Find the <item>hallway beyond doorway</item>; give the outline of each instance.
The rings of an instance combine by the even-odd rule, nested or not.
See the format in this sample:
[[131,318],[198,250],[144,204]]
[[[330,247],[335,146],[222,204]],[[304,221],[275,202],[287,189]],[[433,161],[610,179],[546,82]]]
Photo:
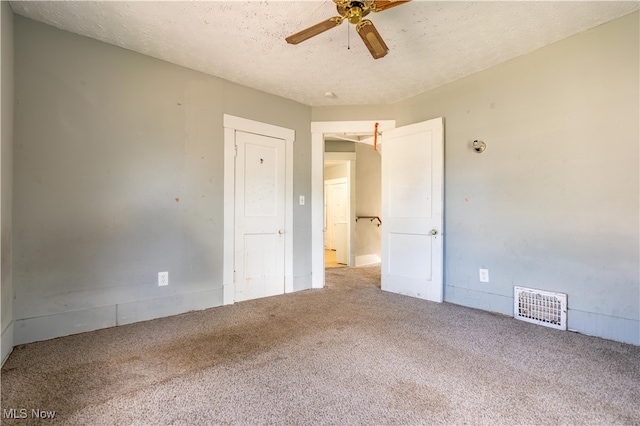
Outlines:
[[344,264],[340,264],[336,262],[336,251],[334,250],[325,249],[325,268],[344,268],[348,266]]

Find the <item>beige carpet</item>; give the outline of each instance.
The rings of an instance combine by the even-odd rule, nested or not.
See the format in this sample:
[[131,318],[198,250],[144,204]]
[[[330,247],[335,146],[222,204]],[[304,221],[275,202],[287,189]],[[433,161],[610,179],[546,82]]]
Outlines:
[[3,424],[143,425],[168,424],[296,424],[374,425],[395,424],[540,424],[640,424],[640,347],[545,328],[509,318],[445,303],[437,304],[383,292],[379,288],[379,268],[329,269],[326,288],[247,302],[198,312],[16,347],[2,370],[2,408],[56,410],[55,421],[3,420]]

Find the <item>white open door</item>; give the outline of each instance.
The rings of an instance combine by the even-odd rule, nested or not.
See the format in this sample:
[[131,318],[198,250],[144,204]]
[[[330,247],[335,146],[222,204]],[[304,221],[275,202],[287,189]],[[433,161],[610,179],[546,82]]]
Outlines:
[[444,161],[443,118],[438,118],[383,132],[382,161],[382,269],[381,286],[383,290],[438,302],[443,302],[443,178]]

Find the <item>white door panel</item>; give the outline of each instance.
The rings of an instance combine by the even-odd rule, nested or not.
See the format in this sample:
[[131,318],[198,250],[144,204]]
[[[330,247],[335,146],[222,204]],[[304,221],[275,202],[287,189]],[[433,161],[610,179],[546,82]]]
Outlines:
[[[430,140],[433,136],[430,131],[426,131],[424,135],[420,136],[416,133],[401,135],[393,139],[393,145],[402,147],[399,149],[385,149],[384,156],[388,164],[397,165],[389,176],[389,188],[393,188],[389,193],[389,216],[395,218],[403,218],[422,217],[426,214],[431,214],[432,178],[429,168],[432,160],[431,146],[425,143],[424,139]],[[390,138],[388,132],[385,136],[385,142]]]
[[431,274],[431,265],[429,261],[416,262],[413,258],[412,253],[418,253],[431,254],[431,238],[427,235],[389,233],[389,252],[398,254],[389,260],[388,270],[390,274],[405,278],[414,279],[430,278]]
[[283,293],[283,281],[281,281],[282,271],[282,260],[278,254],[283,248],[283,242],[284,238],[276,234],[245,234],[244,254],[244,271],[241,275],[241,286],[244,285],[242,289],[246,300],[275,295]]
[[443,227],[443,122],[440,118],[383,132],[382,177],[382,289],[388,291],[441,302],[443,295],[442,269],[443,249],[442,231]]
[[332,250],[337,250],[337,238],[338,234],[336,230],[336,225],[347,221],[348,204],[349,198],[348,199],[347,181],[344,177],[325,181],[326,201],[327,204],[326,209],[327,220],[326,236],[328,240],[326,246]]
[[236,159],[235,252],[235,300],[239,301],[275,295],[284,293],[284,254],[285,240],[284,236],[285,214],[285,142],[281,139],[237,131],[236,135],[237,155]]
[[273,146],[268,146],[251,143],[246,143],[244,161],[245,171],[244,190],[245,194],[244,198],[245,202],[245,215],[251,217],[276,217],[278,214],[278,148]]

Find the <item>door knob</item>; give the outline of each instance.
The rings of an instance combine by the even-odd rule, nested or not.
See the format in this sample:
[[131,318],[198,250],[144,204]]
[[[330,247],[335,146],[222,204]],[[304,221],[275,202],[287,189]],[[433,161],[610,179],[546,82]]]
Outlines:
[[432,229],[430,233],[434,236],[437,235],[437,231],[434,227],[434,229]]
[[283,233],[284,235],[284,230],[283,229],[279,229],[278,232],[278,234],[282,235]]

